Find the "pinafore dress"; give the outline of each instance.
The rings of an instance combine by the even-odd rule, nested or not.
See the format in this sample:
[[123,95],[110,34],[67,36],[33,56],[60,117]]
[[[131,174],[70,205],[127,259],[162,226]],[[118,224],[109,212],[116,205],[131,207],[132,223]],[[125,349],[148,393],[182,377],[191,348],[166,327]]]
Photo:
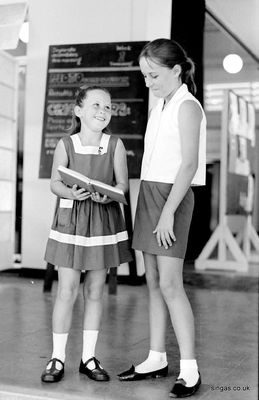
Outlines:
[[[121,264],[132,260],[124,218],[119,203],[114,201],[107,204],[102,204],[92,201],[91,198],[81,201],[60,198],[58,197],[56,209],[53,222],[47,244],[45,256],[46,261],[54,265],[70,268],[77,270],[95,270],[113,267],[117,267]],[[99,147],[82,145],[78,134],[73,135],[62,138],[68,157],[68,163],[67,167],[72,169],[85,175],[91,179],[95,179],[110,185],[114,185],[114,154],[118,138],[103,133]]]

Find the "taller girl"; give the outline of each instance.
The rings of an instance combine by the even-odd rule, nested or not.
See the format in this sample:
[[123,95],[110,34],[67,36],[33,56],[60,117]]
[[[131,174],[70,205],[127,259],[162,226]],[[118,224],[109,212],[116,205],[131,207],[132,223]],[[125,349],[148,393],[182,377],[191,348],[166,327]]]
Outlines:
[[147,44],[143,49],[139,58],[140,67],[147,86],[159,100],[151,113],[146,130],[144,155],[142,161],[141,182],[134,227],[133,248],[143,251],[149,297],[150,349],[148,357],[144,362],[118,375],[120,380],[136,380],[167,375],[168,367],[165,346],[166,322],[168,309],[180,350],[180,373],[170,393],[170,397],[184,397],[192,395],[199,388],[201,381],[195,355],[195,338],[193,313],[183,286],[183,265],[194,204],[194,197],[191,185],[205,185],[206,157],[206,119],[203,109],[195,97],[194,65],[181,46],[174,41],[166,39],[157,39]]

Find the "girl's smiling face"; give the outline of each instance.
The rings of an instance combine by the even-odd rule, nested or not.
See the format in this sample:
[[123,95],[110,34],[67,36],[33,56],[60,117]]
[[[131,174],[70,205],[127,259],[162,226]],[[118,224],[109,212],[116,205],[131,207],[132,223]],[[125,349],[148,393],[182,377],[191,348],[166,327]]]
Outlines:
[[111,117],[111,98],[109,94],[104,91],[100,89],[95,89],[89,91],[86,96],[81,107],[79,106],[75,106],[75,112],[76,116],[80,118],[81,122],[81,129],[84,127],[94,132],[102,132],[105,127],[109,124]]
[[144,77],[145,81],[147,87],[151,89],[154,96],[165,99],[166,100],[172,97],[172,96],[181,84],[180,74],[181,72],[181,67],[178,65],[176,65],[171,69],[154,62],[152,59],[148,59],[144,57],[141,57],[139,62],[141,71]]

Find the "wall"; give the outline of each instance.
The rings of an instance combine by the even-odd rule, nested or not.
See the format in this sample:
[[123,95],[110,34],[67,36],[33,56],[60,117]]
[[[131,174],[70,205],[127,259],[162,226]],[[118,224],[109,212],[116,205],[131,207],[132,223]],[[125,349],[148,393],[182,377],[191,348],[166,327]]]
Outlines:
[[157,37],[169,37],[170,33],[171,7],[171,0],[111,0],[97,0],[93,1],[87,0],[29,0],[30,41],[28,46],[27,61],[26,105],[25,126],[24,159],[23,217],[22,238],[22,266],[32,268],[45,268],[44,255],[45,247],[53,215],[55,197],[50,193],[49,180],[38,179],[45,90],[47,66],[48,46],[54,44],[91,43],[104,42],[151,40]]

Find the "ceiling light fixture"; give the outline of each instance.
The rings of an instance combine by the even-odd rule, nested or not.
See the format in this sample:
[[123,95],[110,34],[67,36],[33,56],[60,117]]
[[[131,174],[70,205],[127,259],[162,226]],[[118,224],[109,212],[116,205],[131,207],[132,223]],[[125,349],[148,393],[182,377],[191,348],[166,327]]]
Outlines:
[[24,22],[22,25],[19,35],[20,40],[24,42],[24,43],[28,43],[29,39],[29,22]]
[[239,55],[235,54],[230,54],[226,56],[223,61],[223,66],[225,70],[229,73],[234,74],[240,72],[243,66],[243,61],[241,57]]

